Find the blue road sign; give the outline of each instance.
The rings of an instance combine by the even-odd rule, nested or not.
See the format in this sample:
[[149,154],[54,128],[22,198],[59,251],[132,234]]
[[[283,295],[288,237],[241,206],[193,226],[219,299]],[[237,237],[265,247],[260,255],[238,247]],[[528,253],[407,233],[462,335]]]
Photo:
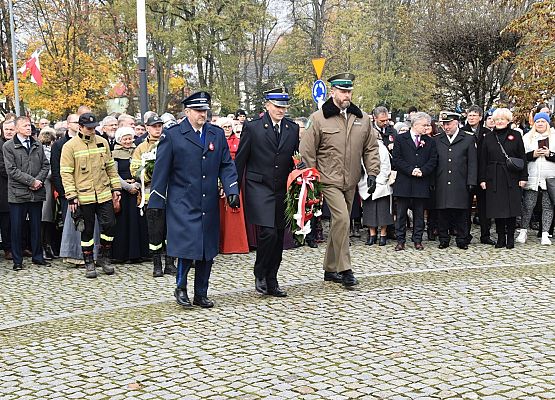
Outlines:
[[325,102],[326,98],[327,90],[326,84],[321,80],[316,80],[318,81],[315,81],[312,88],[312,92],[313,100],[317,103],[321,102]]

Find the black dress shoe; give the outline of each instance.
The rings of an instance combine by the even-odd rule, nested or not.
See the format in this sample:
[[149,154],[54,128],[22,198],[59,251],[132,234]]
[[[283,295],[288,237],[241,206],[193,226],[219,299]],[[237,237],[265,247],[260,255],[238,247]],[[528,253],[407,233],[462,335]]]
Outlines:
[[347,288],[351,288],[354,286],[358,285],[358,281],[354,276],[352,270],[348,270],[341,272],[343,286]]
[[269,288],[267,292],[268,294],[268,295],[276,297],[287,297],[287,293],[278,286],[274,287],[276,288]]
[[52,265],[44,260],[40,261],[32,260],[32,262],[33,264],[42,266],[49,267]]
[[213,301],[209,300],[207,297],[195,296],[194,297],[193,304],[202,308],[212,308],[214,305]]
[[13,270],[16,271],[22,270],[24,269],[22,264],[14,264],[13,266]]
[[394,251],[400,251],[405,250],[405,243],[398,243],[395,247]]
[[331,272],[325,271],[324,274],[324,281],[331,281],[337,283],[342,283],[343,280],[341,275],[339,273],[335,272]]
[[259,279],[260,278],[255,278],[255,290],[259,293],[265,295],[269,294],[268,293],[267,287],[266,280],[265,278]]
[[371,236],[369,235],[365,244],[370,246],[376,244],[377,240],[377,235],[373,235]]
[[424,246],[421,244],[423,243],[417,242],[413,244],[415,245],[414,246],[416,250],[424,250]]
[[466,250],[468,249],[468,244],[457,244],[457,246],[459,249]]
[[438,247],[440,249],[444,249],[449,247],[449,243],[445,242],[440,242],[440,243]]
[[480,242],[481,244],[494,245],[496,244],[496,242],[490,238],[488,237],[489,238],[481,239]]
[[380,236],[379,245],[380,246],[385,246],[387,243],[387,236]]
[[174,292],[174,295],[178,304],[184,307],[190,308],[193,306],[192,305],[188,297],[186,289],[176,288]]

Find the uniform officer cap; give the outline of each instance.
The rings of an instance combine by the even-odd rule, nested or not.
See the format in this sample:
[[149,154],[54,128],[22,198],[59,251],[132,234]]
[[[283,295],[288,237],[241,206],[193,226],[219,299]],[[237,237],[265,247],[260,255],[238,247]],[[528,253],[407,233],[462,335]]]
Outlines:
[[438,121],[441,122],[449,122],[455,120],[459,122],[461,118],[461,114],[455,112],[445,111],[441,111],[439,115],[439,117]]
[[99,123],[95,115],[91,113],[83,113],[79,118],[78,123],[80,126],[84,126],[88,128],[93,128],[99,126]]
[[210,105],[211,97],[208,92],[201,91],[195,93],[184,99],[181,103],[187,108],[198,110],[210,110]]
[[163,124],[164,122],[159,116],[155,115],[151,116],[151,118],[150,116],[146,122],[147,127],[148,126],[152,126],[158,124]]
[[334,87],[345,90],[352,90],[353,88],[353,82],[355,78],[355,75],[351,73],[340,73],[329,78],[328,81],[331,85],[333,87]]
[[268,91],[264,93],[265,95],[265,99],[276,106],[281,107],[289,107],[288,103],[290,99],[289,95],[284,87],[276,88]]

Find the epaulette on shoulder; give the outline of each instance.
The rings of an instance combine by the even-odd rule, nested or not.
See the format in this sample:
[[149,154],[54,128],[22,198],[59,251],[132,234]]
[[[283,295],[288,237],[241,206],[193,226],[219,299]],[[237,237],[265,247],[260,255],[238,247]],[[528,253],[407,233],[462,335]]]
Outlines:
[[245,121],[248,122],[253,122],[258,121],[262,119],[262,116],[257,116],[259,117],[254,118],[249,121]]

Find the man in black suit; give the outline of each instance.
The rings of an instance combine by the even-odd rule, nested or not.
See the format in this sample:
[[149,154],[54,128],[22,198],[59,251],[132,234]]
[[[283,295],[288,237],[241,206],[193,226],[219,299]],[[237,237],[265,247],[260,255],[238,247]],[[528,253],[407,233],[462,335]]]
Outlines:
[[456,230],[456,245],[461,249],[467,249],[469,244],[468,237],[468,223],[467,218],[470,211],[472,194],[477,184],[477,174],[478,166],[476,144],[473,135],[459,129],[460,114],[446,111],[441,111],[439,120],[442,124],[444,132],[434,137],[438,154],[438,163],[435,176],[435,203],[439,218],[439,248],[443,249],[449,247],[450,237],[448,231],[451,226]]
[[244,124],[238,149],[235,160],[238,176],[238,182],[242,182],[244,177],[245,212],[249,223],[259,226],[258,245],[254,269],[255,281],[255,289],[260,293],[284,298],[287,294],[278,286],[277,275],[282,257],[285,223],[285,202],[287,177],[294,167],[292,155],[299,150],[299,126],[291,120],[284,117],[288,106],[289,96],[284,89],[278,88],[265,93],[267,111],[260,117]]
[[427,113],[417,112],[411,118],[411,127],[410,131],[397,136],[392,154],[392,163],[397,172],[397,176],[393,188],[393,194],[397,201],[396,237],[398,243],[395,248],[396,251],[405,250],[407,211],[410,207],[413,212],[413,232],[412,239],[416,250],[423,250],[422,239],[424,228],[424,208],[426,200],[430,197],[430,189],[431,181],[437,162],[437,152],[435,142],[432,138],[426,135],[427,128],[431,126],[431,118]]

